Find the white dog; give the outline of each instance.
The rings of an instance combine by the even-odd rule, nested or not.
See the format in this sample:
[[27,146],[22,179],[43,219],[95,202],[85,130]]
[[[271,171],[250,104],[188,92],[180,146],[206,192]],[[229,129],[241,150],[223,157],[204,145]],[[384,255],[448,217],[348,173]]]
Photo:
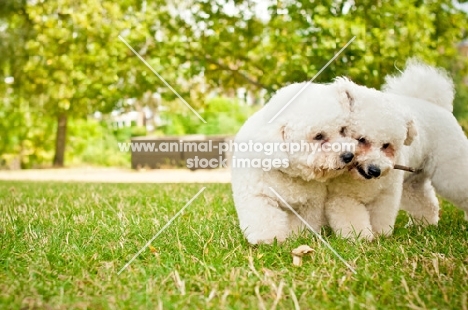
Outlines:
[[328,196],[325,207],[326,216],[333,231],[346,238],[360,238],[368,240],[372,240],[376,234],[390,235],[399,209],[402,191],[403,177],[403,171],[394,170],[394,164],[406,163],[404,148],[412,143],[416,135],[416,130],[411,116],[394,109],[383,92],[357,85],[346,79],[338,79],[352,100],[352,108],[347,135],[357,140],[358,144],[355,154],[355,165],[349,172],[327,182]]
[[[349,145],[355,146],[355,141],[345,135],[350,108],[349,95],[339,82],[328,85],[308,84],[307,88],[283,111],[270,124],[269,122],[307,83],[290,85],[280,90],[265,107],[252,116],[240,130],[234,141],[239,148],[234,150],[232,164],[232,185],[234,200],[241,228],[250,244],[271,243],[275,238],[280,242],[302,228],[302,223],[276,195],[271,191],[270,186],[317,231],[326,223],[323,209],[326,195],[326,187],[324,182],[343,173],[352,162],[354,156]],[[267,144],[269,151],[272,143],[281,148],[270,152],[265,152]],[[341,145],[339,152],[329,151],[331,145]],[[239,147],[243,144],[252,146],[250,150],[246,151]],[[296,144],[301,143],[301,150],[293,149]],[[316,150],[305,149],[305,143]],[[324,147],[328,145],[328,152]],[[260,151],[263,144],[264,150]]]
[[407,210],[418,223],[437,224],[439,217],[439,205],[433,186],[439,194],[465,211],[465,216],[467,220],[468,202],[468,145],[466,137],[461,128],[452,114],[454,94],[454,87],[453,82],[443,70],[431,67],[415,60],[410,60],[404,72],[398,76],[386,78],[386,84],[383,88],[385,92],[396,94],[391,100],[396,109],[414,116],[419,136],[407,151],[408,155],[406,165],[417,169],[417,173],[407,175],[405,179],[402,203],[402,209]]
[[[355,165],[351,172],[354,176],[362,175],[364,179],[378,182],[385,177],[384,171],[394,175],[402,172],[390,170],[393,163],[415,168],[415,174],[407,173],[401,202],[402,208],[409,211],[417,220],[432,224],[438,222],[438,204],[432,184],[440,195],[449,200],[467,213],[468,205],[468,142],[461,128],[452,114],[452,103],[454,96],[453,83],[444,72],[410,60],[408,67],[401,76],[388,78],[384,93],[380,93],[380,101],[378,95],[372,100],[368,100],[377,91],[369,90],[367,95],[362,96],[367,100],[354,100],[353,124],[348,128],[362,136],[356,152]],[[397,209],[396,207],[401,191],[401,177],[397,177],[392,184],[384,183],[389,188],[381,188],[385,194],[368,206],[370,221],[364,217],[356,219],[356,214],[344,214],[356,231],[363,233],[365,238],[372,238],[365,230],[371,229],[375,232],[389,233],[394,222]],[[402,116],[407,119],[412,119],[407,127],[408,138],[413,141],[400,148],[396,148],[390,137],[402,129],[403,122],[394,120]],[[341,191],[347,192],[348,196],[369,198],[367,192],[363,190],[363,186],[342,182]],[[340,208],[346,209],[342,201],[337,208],[331,203],[326,205],[326,209]],[[373,216],[377,215],[373,211],[379,210],[379,223],[374,223]],[[392,161],[386,160],[390,153],[398,156]],[[389,196],[393,190],[393,204],[387,204]],[[328,219],[334,219],[327,210]],[[338,182],[340,178],[331,182]],[[348,91],[353,96],[354,92]]]

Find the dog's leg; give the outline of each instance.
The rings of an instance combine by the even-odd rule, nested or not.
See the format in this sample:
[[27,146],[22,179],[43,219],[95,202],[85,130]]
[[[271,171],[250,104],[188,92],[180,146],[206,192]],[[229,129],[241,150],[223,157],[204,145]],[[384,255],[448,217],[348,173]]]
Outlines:
[[[322,226],[326,225],[326,220],[323,205],[323,201],[318,201],[312,202],[311,200],[308,204],[296,209],[296,211],[309,225],[315,232],[320,233]],[[308,230],[309,229],[294,213],[290,212],[289,216],[291,228],[292,231],[299,233],[304,230]]]
[[439,218],[439,203],[434,189],[430,180],[425,176],[421,174],[412,176],[404,182],[401,204],[400,208],[406,211],[410,214],[411,218],[410,224],[425,225],[437,225]]
[[269,244],[273,243],[274,239],[276,238],[278,242],[283,242],[289,235],[291,231],[288,215],[288,213],[280,209],[275,199],[267,197],[252,197],[236,204],[241,229],[244,233],[249,243],[254,244],[264,243]]
[[393,182],[394,186],[390,186],[383,190],[381,194],[373,201],[367,205],[370,215],[370,220],[374,233],[381,235],[388,236],[392,234],[395,222],[399,208],[401,199],[402,187],[402,183],[394,183]]
[[370,221],[370,217],[365,205],[350,197],[342,196],[335,196],[329,198],[325,204],[325,213],[330,226],[336,234],[349,239],[363,239],[371,241],[373,238],[372,227]]

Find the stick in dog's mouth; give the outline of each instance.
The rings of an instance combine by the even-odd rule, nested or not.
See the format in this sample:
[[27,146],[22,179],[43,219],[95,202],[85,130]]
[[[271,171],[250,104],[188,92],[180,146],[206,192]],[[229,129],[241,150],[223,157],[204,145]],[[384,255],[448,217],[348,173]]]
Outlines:
[[394,165],[394,169],[396,169],[410,172],[414,172],[417,171],[413,168],[409,167],[396,164]]

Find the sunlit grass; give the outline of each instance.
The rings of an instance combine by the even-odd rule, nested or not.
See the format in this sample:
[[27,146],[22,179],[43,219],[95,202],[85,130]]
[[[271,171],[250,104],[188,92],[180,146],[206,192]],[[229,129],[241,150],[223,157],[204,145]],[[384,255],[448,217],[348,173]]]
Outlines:
[[[238,225],[229,185],[209,184],[206,189],[168,229],[162,233],[121,275],[116,274],[148,240],[205,185],[168,184],[162,185],[118,184],[4,183],[0,184],[0,309],[147,309],[162,308],[185,309],[245,309],[277,307],[281,309],[340,308],[401,308],[466,309],[468,280],[468,231],[461,212],[445,202],[439,227],[421,228],[417,227],[405,228],[408,219],[403,213],[399,215],[394,236],[371,243],[351,244],[326,232],[326,237],[331,244],[358,272],[354,275],[324,247],[307,233],[282,245],[251,247],[243,238]],[[317,252],[305,259],[302,267],[292,267],[291,249],[301,244],[310,244]]]

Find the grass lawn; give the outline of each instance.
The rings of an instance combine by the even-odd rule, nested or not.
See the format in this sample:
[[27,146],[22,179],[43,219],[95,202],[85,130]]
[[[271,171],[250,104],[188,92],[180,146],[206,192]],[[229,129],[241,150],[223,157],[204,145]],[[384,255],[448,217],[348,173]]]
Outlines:
[[[339,239],[325,231],[326,240],[357,270],[356,276],[308,232],[281,245],[251,247],[243,238],[238,226],[229,184],[209,184],[204,192],[146,249],[118,276],[118,271],[157,233],[159,229],[199,191],[203,185],[171,184],[83,184],[0,182],[0,309],[253,309],[257,308],[298,309],[363,309],[403,308],[420,309],[467,309],[468,271],[468,231],[462,212],[447,203],[443,203],[442,219],[438,227],[422,228],[417,227],[405,228],[408,218],[403,212],[399,215],[394,236],[369,243],[352,244]],[[293,266],[290,251],[300,244],[309,244],[317,251],[309,258],[305,258],[302,267]]]

